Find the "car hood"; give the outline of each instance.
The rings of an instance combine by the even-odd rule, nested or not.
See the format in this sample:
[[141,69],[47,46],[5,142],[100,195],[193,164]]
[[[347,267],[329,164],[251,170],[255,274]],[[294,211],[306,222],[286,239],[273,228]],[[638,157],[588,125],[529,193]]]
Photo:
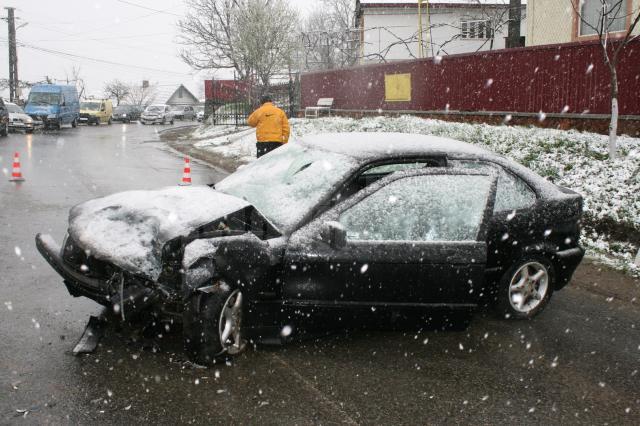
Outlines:
[[20,119],[26,121],[31,120],[31,118],[29,115],[21,113],[9,113],[9,117],[12,119]]
[[247,202],[239,198],[219,192],[206,186],[172,187],[150,191],[132,191],[120,193],[82,203],[71,209],[69,220],[69,235],[78,246],[87,251],[95,258],[110,262],[119,267],[132,273],[145,275],[155,281],[161,273],[161,255],[164,244],[175,238],[188,235],[197,229],[220,218],[249,206]]

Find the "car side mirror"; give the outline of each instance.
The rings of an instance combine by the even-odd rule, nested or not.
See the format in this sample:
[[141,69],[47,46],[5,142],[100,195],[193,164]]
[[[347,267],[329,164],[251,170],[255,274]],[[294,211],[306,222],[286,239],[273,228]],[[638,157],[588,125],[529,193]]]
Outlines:
[[347,243],[347,234],[346,230],[342,224],[338,222],[334,221],[329,221],[323,223],[321,227],[320,234],[321,240],[325,242],[335,249],[341,249],[345,247]]

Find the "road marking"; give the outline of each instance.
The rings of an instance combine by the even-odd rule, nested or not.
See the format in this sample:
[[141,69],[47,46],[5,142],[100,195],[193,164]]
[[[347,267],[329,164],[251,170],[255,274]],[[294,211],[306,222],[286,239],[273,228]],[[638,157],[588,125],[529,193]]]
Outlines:
[[274,353],[272,358],[274,358],[285,367],[287,371],[291,372],[294,377],[300,382],[301,382],[306,389],[312,393],[323,403],[330,406],[333,409],[341,414],[344,418],[346,424],[354,425],[358,425],[360,424],[356,421],[343,410],[339,403],[328,397],[311,382],[303,376],[292,366],[283,359]]

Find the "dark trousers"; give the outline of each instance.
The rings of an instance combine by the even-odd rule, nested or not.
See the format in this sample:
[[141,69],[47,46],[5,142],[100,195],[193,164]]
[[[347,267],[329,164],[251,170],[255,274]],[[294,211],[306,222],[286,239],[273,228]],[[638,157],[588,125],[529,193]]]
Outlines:
[[258,142],[256,143],[257,153],[257,158],[259,158],[264,155],[278,148],[284,144],[280,142]]

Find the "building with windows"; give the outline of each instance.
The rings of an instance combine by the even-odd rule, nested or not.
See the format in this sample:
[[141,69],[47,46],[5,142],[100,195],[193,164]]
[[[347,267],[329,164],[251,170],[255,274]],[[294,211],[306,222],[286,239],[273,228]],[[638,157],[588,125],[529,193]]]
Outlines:
[[[359,30],[360,48],[359,56],[361,63],[390,61],[501,49],[505,47],[509,21],[509,0],[411,0],[356,0],[356,26]],[[526,0],[522,0],[521,5],[521,36],[526,35],[526,23],[525,18]]]
[[[528,20],[526,40],[526,45],[530,46],[585,41],[597,39],[597,30],[602,24],[603,10],[608,19],[604,21],[610,36],[622,35],[626,33],[630,26],[632,21],[640,12],[640,0],[604,0],[571,0],[529,0],[527,6],[527,14]],[[640,28],[636,28],[634,33],[640,34]]]

